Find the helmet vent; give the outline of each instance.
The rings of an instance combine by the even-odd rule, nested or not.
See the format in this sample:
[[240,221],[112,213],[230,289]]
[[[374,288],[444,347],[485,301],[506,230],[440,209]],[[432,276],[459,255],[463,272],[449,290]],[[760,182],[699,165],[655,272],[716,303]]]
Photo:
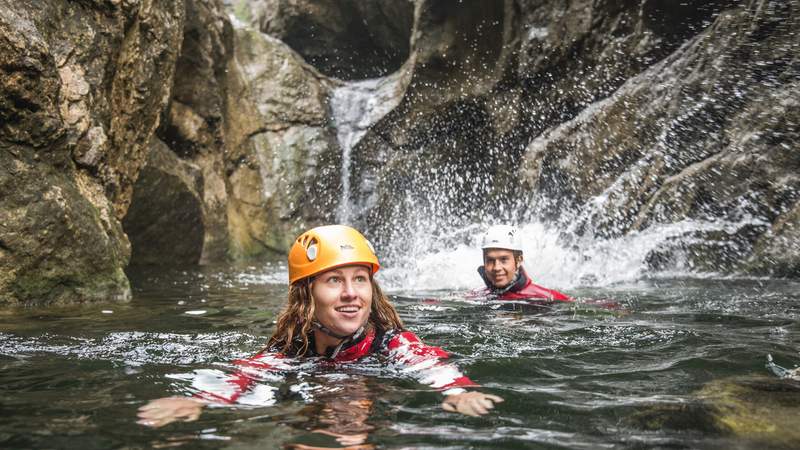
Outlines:
[[310,240],[306,249],[306,255],[309,261],[313,261],[317,259],[318,255],[318,244],[316,239],[310,239]]

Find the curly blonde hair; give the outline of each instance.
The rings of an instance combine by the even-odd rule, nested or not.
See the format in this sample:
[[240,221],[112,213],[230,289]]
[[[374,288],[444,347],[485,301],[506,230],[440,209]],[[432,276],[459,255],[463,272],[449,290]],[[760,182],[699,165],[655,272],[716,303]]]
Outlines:
[[[309,337],[312,331],[315,309],[311,287],[311,278],[304,278],[290,285],[286,307],[278,317],[275,331],[269,340],[265,350],[270,351],[277,351],[292,356],[304,355],[309,349]],[[386,331],[395,329],[402,330],[403,324],[397,312],[374,278],[370,277],[372,289],[372,301],[368,324],[377,330]]]

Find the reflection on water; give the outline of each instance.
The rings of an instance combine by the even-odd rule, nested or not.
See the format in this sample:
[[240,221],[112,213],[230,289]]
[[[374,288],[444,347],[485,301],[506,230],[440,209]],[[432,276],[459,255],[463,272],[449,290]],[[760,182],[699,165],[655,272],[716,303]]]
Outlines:
[[439,408],[440,394],[373,361],[345,368],[265,374],[247,401],[232,407],[208,408],[197,422],[172,424],[156,430],[135,425],[136,409],[148,401],[168,395],[188,395],[223,379],[232,369],[229,361],[252,354],[263,346],[286,294],[285,269],[277,267],[134,274],[135,296],[131,303],[69,308],[15,310],[0,316],[0,448],[81,448],[86,450],[122,447],[249,448],[314,447],[389,448],[617,448],[624,447],[721,448],[797,447],[800,440],[790,425],[800,420],[796,381],[777,377],[777,366],[790,373],[800,359],[798,348],[799,283],[786,281],[658,280],[569,291],[581,299],[613,299],[621,308],[608,309],[589,302],[546,308],[519,308],[492,302],[468,301],[453,291],[395,291],[393,298],[406,324],[426,341],[447,348],[470,377],[507,400],[485,419],[448,414]]

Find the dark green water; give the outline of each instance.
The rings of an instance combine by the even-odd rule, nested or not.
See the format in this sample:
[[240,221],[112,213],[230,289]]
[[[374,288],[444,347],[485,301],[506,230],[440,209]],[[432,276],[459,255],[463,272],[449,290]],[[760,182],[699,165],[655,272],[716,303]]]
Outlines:
[[[509,311],[492,304],[473,304],[447,292],[395,292],[394,300],[407,326],[427,342],[452,351],[457,364],[487,391],[507,399],[490,416],[472,419],[440,410],[440,395],[423,385],[371,365],[339,372],[303,373],[267,383],[278,389],[275,403],[268,406],[207,408],[199,421],[151,429],[135,424],[136,409],[151,399],[172,395],[188,395],[196,378],[229,371],[228,361],[257,352],[269,335],[286,293],[284,270],[206,270],[133,274],[134,298],[130,303],[38,310],[5,311],[0,319],[0,448],[108,449],[113,448],[280,448],[290,443],[333,447],[337,441],[313,430],[368,432],[367,443],[382,448],[791,448],[800,445],[795,425],[800,417],[800,389],[795,381],[781,380],[765,366],[767,353],[788,369],[798,362],[800,283],[776,280],[648,280],[611,288],[587,288],[568,292],[583,298],[612,298],[626,308],[623,313],[582,305],[547,310]],[[351,407],[354,400],[370,408]]]

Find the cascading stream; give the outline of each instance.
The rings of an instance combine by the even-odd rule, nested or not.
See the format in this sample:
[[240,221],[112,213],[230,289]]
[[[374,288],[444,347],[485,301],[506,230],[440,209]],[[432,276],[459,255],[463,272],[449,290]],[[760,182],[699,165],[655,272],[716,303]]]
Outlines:
[[405,88],[402,70],[385,77],[347,83],[333,91],[330,100],[330,105],[337,132],[337,139],[342,151],[341,182],[342,193],[337,214],[337,222],[344,224],[351,223],[353,206],[350,198],[351,186],[351,151],[360,141],[371,127],[389,112],[397,106],[402,97],[396,94],[397,90]]

